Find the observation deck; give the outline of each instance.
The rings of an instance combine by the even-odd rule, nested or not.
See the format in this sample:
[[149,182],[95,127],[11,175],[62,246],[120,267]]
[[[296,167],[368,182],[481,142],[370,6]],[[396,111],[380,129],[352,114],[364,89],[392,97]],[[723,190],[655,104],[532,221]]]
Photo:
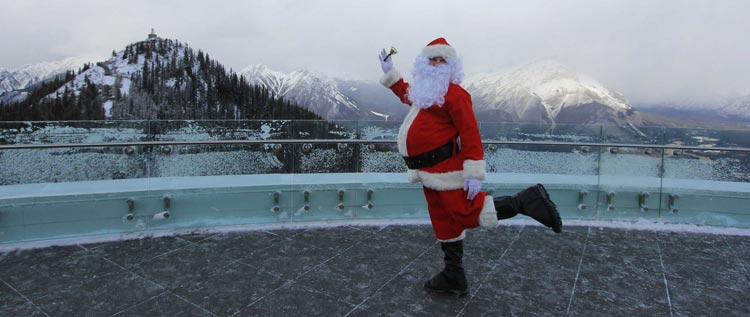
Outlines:
[[522,314],[563,315],[747,315],[750,296],[750,142],[747,131],[480,123],[489,174],[483,188],[495,196],[511,194],[534,183],[544,183],[563,216],[563,233],[558,235],[521,217],[502,222],[496,230],[473,230],[467,233],[465,262],[471,291],[466,297],[438,296],[423,292],[421,283],[442,268],[442,256],[431,230],[420,184],[406,184],[405,169],[395,145],[398,122],[251,121],[109,121],[105,122],[0,122],[0,273],[0,315],[118,315],[202,315],[213,316],[278,315],[366,316],[371,315],[499,315]]

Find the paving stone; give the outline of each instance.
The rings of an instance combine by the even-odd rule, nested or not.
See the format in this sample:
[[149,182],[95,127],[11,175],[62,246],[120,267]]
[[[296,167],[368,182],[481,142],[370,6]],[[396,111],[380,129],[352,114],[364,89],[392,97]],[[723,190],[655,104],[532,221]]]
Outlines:
[[44,313],[13,290],[0,280],[0,316],[46,316]]
[[210,312],[195,306],[188,302],[169,292],[165,292],[149,300],[131,307],[113,316],[126,317],[130,316],[134,317],[151,316],[213,316]]
[[335,256],[334,250],[321,249],[295,241],[286,241],[254,253],[250,256],[245,257],[241,261],[252,266],[260,268],[288,279],[293,279],[301,275]]
[[334,298],[309,291],[303,287],[294,283],[291,283],[245,308],[240,311],[236,316],[293,316],[297,315],[314,316],[344,316],[356,306],[352,304],[341,301]]
[[190,245],[190,243],[182,239],[175,237],[162,237],[160,238],[149,238],[91,245],[84,245],[84,247],[92,249],[93,252],[114,262],[124,267],[128,268],[139,263]]
[[316,248],[323,249],[332,253],[339,253],[364,239],[373,235],[373,232],[347,227],[340,227],[342,228],[328,229],[310,229],[302,231],[290,238],[295,241],[316,247]]

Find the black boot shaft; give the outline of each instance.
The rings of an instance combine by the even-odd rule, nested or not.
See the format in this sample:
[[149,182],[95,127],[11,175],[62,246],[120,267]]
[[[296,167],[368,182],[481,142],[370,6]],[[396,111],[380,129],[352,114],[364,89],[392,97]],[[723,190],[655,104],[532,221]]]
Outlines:
[[441,242],[441,248],[444,253],[444,257],[445,269],[452,272],[464,272],[462,265],[463,249],[463,240],[452,242]]
[[462,265],[463,249],[463,240],[452,242],[441,242],[441,248],[445,254],[444,258],[445,268],[439,273],[431,279],[424,283],[424,289],[431,292],[446,293],[451,293],[459,295],[464,295],[468,293],[468,287],[464,269]]
[[497,197],[493,199],[494,205],[497,212],[497,219],[500,220],[511,218],[515,216],[519,213],[521,208],[519,199],[517,194],[513,196],[505,196]]

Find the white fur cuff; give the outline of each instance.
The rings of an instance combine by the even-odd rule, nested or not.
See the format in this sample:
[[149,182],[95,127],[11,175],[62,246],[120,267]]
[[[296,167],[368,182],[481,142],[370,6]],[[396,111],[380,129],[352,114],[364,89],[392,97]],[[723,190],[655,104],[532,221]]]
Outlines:
[[453,238],[444,240],[436,239],[440,242],[453,242],[465,239],[465,230],[461,232],[461,234],[457,237]]
[[486,165],[484,160],[464,160],[463,165],[463,174],[464,178],[471,178],[480,180],[485,181],[486,170],[485,165]]
[[394,68],[393,68],[382,76],[380,80],[380,83],[386,87],[389,88],[392,86],[402,78],[401,74]]
[[493,197],[489,195],[486,195],[482,210],[479,216],[479,224],[481,227],[491,229],[496,227],[498,222],[497,215],[494,204]]

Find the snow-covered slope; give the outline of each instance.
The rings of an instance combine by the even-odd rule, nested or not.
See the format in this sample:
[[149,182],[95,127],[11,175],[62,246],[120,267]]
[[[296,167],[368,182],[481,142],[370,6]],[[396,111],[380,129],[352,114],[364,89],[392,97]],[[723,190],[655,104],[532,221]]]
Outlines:
[[[622,95],[606,88],[598,82],[577,73],[554,61],[545,60],[522,65],[503,72],[478,74],[467,78],[463,85],[472,96],[477,117],[482,121],[496,121],[592,124],[641,125],[644,121]],[[287,74],[271,70],[262,65],[252,65],[239,72],[252,83],[266,87],[277,96],[294,101],[329,120],[343,119],[352,120],[374,119],[382,120],[385,114],[394,119],[399,119],[408,108],[401,104],[393,94],[374,81],[366,82],[338,80],[306,71],[297,71]]]
[[[129,95],[133,75],[141,75],[144,69],[144,64],[148,63],[149,68],[153,69],[157,65],[165,66],[171,63],[177,65],[183,58],[182,51],[189,49],[187,45],[176,41],[156,37],[146,41],[132,44],[122,50],[113,54],[109,59],[95,64],[79,74],[72,80],[61,87],[47,97],[53,97],[63,94],[66,90],[71,92],[77,96],[90,82],[99,87],[110,87],[109,95],[102,96],[103,100],[102,106],[105,111],[105,117],[112,117],[112,109],[115,93],[115,89],[119,90],[120,97]],[[152,41],[159,51],[148,55],[134,53],[137,47]],[[174,84],[174,78],[165,83],[169,86]],[[192,68],[199,68],[196,61]]]
[[129,92],[130,80],[132,75],[142,70],[145,59],[143,55],[139,56],[136,64],[129,63],[128,59],[123,58],[125,51],[123,50],[118,52],[109,59],[103,62],[98,63],[80,74],[73,80],[69,82],[57,90],[57,92],[50,95],[51,98],[57,93],[62,93],[67,89],[78,95],[81,89],[86,87],[86,80],[97,85],[113,86],[120,77],[119,87],[121,95],[125,95]]
[[742,119],[750,119],[750,95],[746,95],[728,99],[725,104],[725,105],[719,108],[718,113],[723,116],[731,118]]
[[35,64],[27,65],[15,70],[0,69],[0,95],[6,92],[23,89],[30,85],[67,71],[80,69],[86,63],[91,61],[86,58],[71,57],[62,60],[49,62],[43,62]]
[[522,65],[502,72],[478,74],[467,78],[463,84],[467,91],[472,94],[475,110],[480,118],[487,121],[541,122],[622,124],[629,123],[639,125],[643,122],[638,114],[622,95],[606,88],[597,82],[573,71],[558,62],[547,60],[543,60]]
[[251,84],[259,85],[266,88],[273,93],[275,98],[281,98],[298,104],[312,111],[327,120],[344,120],[377,119],[379,115],[361,108],[353,99],[349,97],[340,89],[337,81],[324,75],[304,70],[285,73],[272,70],[263,65],[250,65],[238,73],[246,77]]
[[378,120],[393,121],[402,121],[408,112],[409,107],[401,102],[393,93],[384,87],[379,82],[372,80],[365,81],[363,80],[338,80],[338,85],[342,92],[357,103],[358,107],[378,116]]

